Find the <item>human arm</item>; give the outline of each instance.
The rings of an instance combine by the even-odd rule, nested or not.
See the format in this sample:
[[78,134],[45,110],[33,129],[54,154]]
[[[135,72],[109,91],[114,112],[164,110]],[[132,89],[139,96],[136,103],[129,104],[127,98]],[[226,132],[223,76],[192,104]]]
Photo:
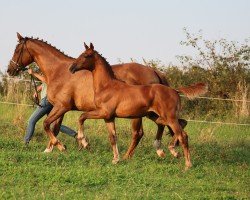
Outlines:
[[29,70],[28,68],[28,73],[31,75],[33,75],[41,81],[46,83],[46,81],[45,77],[35,72],[32,72],[34,71],[30,68]]

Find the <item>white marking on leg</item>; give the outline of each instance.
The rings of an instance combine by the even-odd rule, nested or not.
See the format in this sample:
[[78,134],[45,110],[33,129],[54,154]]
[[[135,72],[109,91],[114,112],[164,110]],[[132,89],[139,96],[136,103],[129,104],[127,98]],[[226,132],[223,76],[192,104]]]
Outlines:
[[86,148],[89,144],[84,136],[81,141],[84,148]]
[[161,140],[158,140],[156,139],[153,144],[153,145],[156,149],[160,149],[161,145]]

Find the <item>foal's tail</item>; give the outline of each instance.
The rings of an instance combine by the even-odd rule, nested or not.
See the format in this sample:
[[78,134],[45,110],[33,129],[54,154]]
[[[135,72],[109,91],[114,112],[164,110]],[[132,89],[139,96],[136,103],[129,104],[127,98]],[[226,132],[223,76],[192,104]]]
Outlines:
[[208,90],[208,85],[204,83],[196,83],[196,84],[186,87],[182,87],[177,89],[177,92],[184,94],[188,99],[193,99],[201,95],[205,94]]

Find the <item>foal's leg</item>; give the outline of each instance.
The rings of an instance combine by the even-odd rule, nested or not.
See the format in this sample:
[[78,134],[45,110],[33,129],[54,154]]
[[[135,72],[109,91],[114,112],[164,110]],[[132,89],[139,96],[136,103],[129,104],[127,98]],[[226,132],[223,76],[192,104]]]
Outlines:
[[79,148],[80,151],[83,148],[87,148],[89,147],[89,143],[87,141],[83,131],[84,129],[84,123],[86,119],[84,113],[79,117],[78,124],[78,132],[77,137]]
[[177,143],[179,143],[179,141],[175,135],[174,134],[168,146],[168,148],[170,152],[174,157],[178,158],[179,157],[179,153],[177,151],[176,153],[175,146],[177,146]]
[[134,151],[136,147],[140,141],[144,134],[142,124],[142,118],[136,118],[138,119],[133,119],[132,122],[132,140],[129,148],[123,158],[126,159],[131,158],[133,156],[134,152]]
[[44,121],[43,123],[44,125],[44,129],[48,136],[49,136],[50,140],[50,141],[47,147],[49,149],[51,149],[52,145],[57,146],[60,151],[66,150],[63,144],[56,138],[54,134],[51,130],[50,127],[51,123],[52,123],[67,112],[67,110],[60,106],[61,107],[54,106],[53,108],[47,117]]
[[[187,123],[188,122],[184,119],[178,119],[178,121],[183,130],[184,130],[185,126],[186,128]],[[174,134],[174,133],[170,126],[167,126],[169,130],[169,133],[173,138]],[[178,146],[179,145],[179,141],[177,139],[176,142],[175,146]]]
[[161,147],[161,141],[165,126],[160,124],[157,124],[158,128],[154,144],[153,144],[156,149],[157,155],[160,157],[164,158],[166,156],[164,151]]
[[117,137],[115,127],[114,119],[110,120],[105,120],[109,133],[109,138],[112,148],[114,156],[112,162],[113,164],[117,164],[119,161],[119,153],[117,145]]
[[116,164],[119,160],[119,154],[116,142],[117,140],[116,132],[115,129],[114,118],[111,118],[111,116],[109,113],[102,109],[98,109],[96,110],[84,113],[80,116],[80,119],[84,121],[83,122],[87,119],[105,119],[109,133],[109,138],[112,146],[114,157],[112,163]]
[[170,118],[169,116],[168,120],[168,124],[172,129],[175,134],[176,139],[178,139],[179,140],[181,145],[183,149],[185,160],[185,169],[187,169],[191,167],[192,166],[190,158],[190,155],[188,143],[188,137],[185,131],[183,131],[177,120],[178,119]]
[[[179,145],[179,141],[174,135],[174,133],[170,126],[168,126],[169,130],[169,134],[173,137],[170,143],[169,144],[168,148],[170,152],[174,157],[178,158],[179,156],[178,152],[175,151],[175,147]],[[184,119],[178,119],[178,121],[182,129],[184,129],[187,124],[187,121]]]

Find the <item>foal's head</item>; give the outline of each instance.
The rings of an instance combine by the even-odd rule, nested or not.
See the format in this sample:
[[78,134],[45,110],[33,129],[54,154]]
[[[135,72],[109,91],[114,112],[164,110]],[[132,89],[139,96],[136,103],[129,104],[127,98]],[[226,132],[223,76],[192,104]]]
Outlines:
[[84,69],[92,71],[94,68],[94,58],[95,52],[94,47],[92,43],[90,43],[90,47],[88,47],[84,42],[84,44],[86,50],[71,64],[69,71],[70,69],[71,73],[75,73],[77,71]]
[[19,33],[17,33],[18,43],[16,46],[13,57],[12,58],[9,63],[7,71],[9,75],[13,76],[18,75],[19,72],[25,69],[26,66],[30,64],[34,61],[27,47],[27,44],[28,38],[24,37],[26,38],[22,37]]

